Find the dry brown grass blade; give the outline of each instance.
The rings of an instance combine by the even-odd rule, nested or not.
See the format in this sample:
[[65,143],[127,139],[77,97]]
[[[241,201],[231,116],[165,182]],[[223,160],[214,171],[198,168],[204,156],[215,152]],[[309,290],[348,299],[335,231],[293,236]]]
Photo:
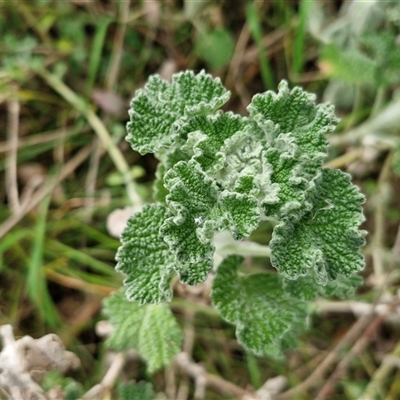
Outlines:
[[17,177],[17,160],[19,121],[20,104],[16,97],[13,97],[8,100],[7,106],[8,114],[8,124],[7,131],[9,150],[6,159],[6,168],[5,175],[8,201],[10,210],[11,210],[12,214],[17,214],[20,210],[21,207],[19,199]]
[[5,222],[0,225],[0,239],[7,233],[32,210],[48,195],[53,191],[58,184],[59,184],[82,164],[86,160],[93,150],[93,144],[90,144],[83,148],[72,158],[66,163],[56,177],[48,179],[46,183],[32,195],[31,199],[27,202],[26,206],[17,213],[9,217]]

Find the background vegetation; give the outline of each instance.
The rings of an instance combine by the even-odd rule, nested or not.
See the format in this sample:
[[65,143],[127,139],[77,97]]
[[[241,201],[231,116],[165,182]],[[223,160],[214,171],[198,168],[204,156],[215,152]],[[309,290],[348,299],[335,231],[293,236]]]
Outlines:
[[[122,277],[113,270],[119,241],[110,235],[118,221],[107,222],[110,213],[140,199],[148,200],[157,160],[132,152],[124,140],[129,100],[153,72],[168,79],[172,73],[186,69],[205,70],[220,78],[233,94],[227,108],[243,114],[253,94],[276,88],[281,78],[317,94],[318,100],[334,102],[341,123],[331,139],[330,165],[349,171],[366,196],[364,229],[369,230],[363,286],[351,301],[314,302],[309,330],[302,336],[301,347],[280,360],[258,358],[244,351],[235,341],[233,328],[220,319],[210,306],[207,284],[192,289],[176,284],[172,307],[185,331],[184,349],[198,365],[204,367],[207,387],[202,393],[196,374],[173,365],[150,376],[143,361],[125,355],[123,372],[102,394],[102,398],[146,398],[193,399],[228,399],[248,396],[276,376],[286,377],[286,391],[276,399],[399,399],[400,395],[399,289],[400,279],[400,3],[394,2],[365,1],[269,0],[261,1],[162,0],[158,1],[12,0],[0,4],[0,323],[13,325],[16,336],[29,335],[36,338],[52,331],[81,359],[81,367],[68,377],[47,376],[44,384],[65,386],[69,398],[77,398],[101,381],[107,371],[110,353],[95,325],[106,317],[101,314],[102,300],[121,285]],[[252,239],[268,244],[270,233],[268,226],[255,232]],[[248,260],[249,271],[265,267],[265,259]],[[144,381],[138,386],[118,386],[127,381]]]

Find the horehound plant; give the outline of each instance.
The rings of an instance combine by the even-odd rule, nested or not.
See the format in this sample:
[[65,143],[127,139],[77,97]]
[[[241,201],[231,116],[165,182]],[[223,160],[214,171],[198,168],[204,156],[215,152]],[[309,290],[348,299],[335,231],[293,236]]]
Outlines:
[[[150,371],[166,364],[179,349],[181,337],[176,321],[165,303],[172,299],[171,281],[176,274],[183,283],[194,285],[205,281],[211,271],[215,272],[211,295],[213,304],[224,319],[235,325],[238,340],[246,348],[259,355],[280,355],[285,349],[295,346],[298,334],[306,325],[307,303],[318,296],[349,295],[362,282],[356,273],[364,268],[364,259],[360,251],[366,233],[358,228],[364,219],[361,205],[365,199],[346,172],[330,168],[323,168],[328,146],[327,135],[333,131],[338,121],[331,104],[315,104],[315,96],[297,87],[290,89],[286,81],[280,82],[278,94],[270,91],[254,96],[248,108],[248,117],[220,110],[231,95],[219,81],[206,73],[187,71],[174,75],[170,83],[155,75],[150,77],[144,88],[137,91],[131,103],[127,140],[140,154],[153,153],[159,161],[154,188],[154,203],[148,205],[129,219],[121,238],[122,245],[117,254],[117,270],[125,274],[125,295],[117,294],[107,300],[105,309],[116,331],[109,341],[116,347],[135,346],[149,363]],[[263,220],[273,221],[274,227],[269,247],[271,264],[275,269],[249,275],[241,271],[243,243]],[[219,235],[229,235],[238,254],[217,254]]]

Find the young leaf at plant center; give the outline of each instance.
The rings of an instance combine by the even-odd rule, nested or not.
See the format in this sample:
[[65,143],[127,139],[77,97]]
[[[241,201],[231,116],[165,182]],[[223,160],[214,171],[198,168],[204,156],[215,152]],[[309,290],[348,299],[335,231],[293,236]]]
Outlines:
[[217,174],[219,170],[223,167],[224,155],[220,151],[224,144],[225,140],[236,134],[242,136],[248,136],[244,131],[248,125],[248,119],[230,112],[224,113],[219,111],[214,114],[203,116],[197,116],[192,118],[181,127],[181,135],[188,138],[186,144],[182,147],[182,151],[189,154],[193,154],[192,158],[198,162],[203,170],[212,176]]
[[298,331],[306,326],[306,303],[300,300],[294,300],[284,289],[280,275],[271,273],[260,273],[248,275],[238,275],[238,269],[244,258],[237,256],[229,256],[219,266],[213,283],[211,296],[214,305],[218,310],[223,318],[236,325],[236,334],[240,343],[257,355],[267,355],[278,356],[293,340]]
[[333,130],[338,120],[334,114],[333,106],[329,104],[315,105],[315,95],[308,93],[297,87],[290,90],[286,81],[282,81],[279,85],[279,90],[278,94],[271,91],[261,94],[255,95],[248,108],[250,115],[256,122],[265,135],[267,147],[266,152],[267,161],[272,167],[271,182],[280,186],[278,203],[262,202],[265,215],[282,220],[288,218],[298,217],[311,206],[306,202],[308,190],[314,190],[314,180],[319,176],[323,161],[327,154],[328,143],[325,136]]
[[179,127],[189,116],[209,114],[221,107],[230,98],[230,93],[222,85],[220,80],[207,74],[203,71],[196,75],[190,70],[173,75],[171,84],[164,80],[158,75],[151,76],[143,89],[139,89],[132,100],[129,112],[130,121],[127,125],[128,134],[126,139],[131,145],[133,149],[143,154],[150,152],[155,153],[162,147],[166,147],[172,144],[174,139],[179,133]]
[[124,231],[121,237],[121,246],[118,250],[116,258],[118,262],[116,269],[121,272],[125,273],[127,277],[124,281],[127,298],[132,301],[137,301],[141,304],[148,303],[157,303],[170,300],[172,296],[171,280],[175,263],[175,257],[167,245],[163,240],[159,233],[159,229],[165,219],[171,215],[168,211],[166,207],[162,205],[153,204],[145,206],[141,212],[133,215],[128,221]]
[[279,202],[279,196],[280,186],[276,183],[272,182],[271,177],[273,172],[272,167],[266,156],[269,145],[266,140],[264,134],[252,120],[248,120],[246,130],[237,132],[231,137],[226,139],[220,151],[224,156],[225,162],[223,168],[217,172],[221,178],[224,187],[229,191],[248,194],[256,197],[261,205],[265,202],[272,204]]
[[[209,178],[201,169],[199,164],[193,160],[187,162],[181,161],[165,174],[164,185],[170,192],[166,198],[167,204],[176,214],[167,219],[161,227],[160,232],[163,238],[176,255],[178,261],[183,263],[204,266],[203,262],[208,264],[208,269],[212,269],[212,258],[214,250],[212,242],[215,233],[228,228],[236,240],[246,237],[258,226],[260,215],[257,200],[252,196],[220,190],[213,179]],[[208,276],[204,273],[203,280]],[[187,270],[188,277],[191,274]]]
[[270,178],[272,170],[269,163],[265,159],[264,154],[268,146],[262,132],[252,120],[229,112],[224,113],[219,111],[217,113],[207,116],[194,117],[182,126],[181,137],[188,139],[182,147],[182,151],[186,154],[192,154],[192,158],[198,162],[203,170],[208,175],[216,180],[219,188],[236,193],[251,195],[260,200],[274,199],[278,200],[276,193],[279,189],[276,184],[272,183]]
[[113,331],[110,337],[107,341],[108,345],[118,351],[123,351],[133,347],[147,363],[149,372],[151,373],[169,364],[174,356],[180,351],[182,340],[182,333],[170,309],[166,304],[151,305],[144,305],[140,306],[138,303],[128,301],[124,293],[120,292],[111,295],[104,300],[104,312],[113,326]]
[[341,276],[350,276],[364,268],[364,259],[359,249],[364,243],[365,232],[357,229],[364,219],[361,206],[364,201],[364,196],[360,194],[357,187],[351,184],[350,175],[339,170],[329,169],[322,169],[322,175],[316,182],[316,189],[311,200],[313,204],[312,210],[302,216],[301,220],[287,221],[275,226],[270,244],[271,252],[271,263],[281,273],[289,279],[295,279],[300,276],[307,274],[310,269],[314,270],[319,284],[324,284]]

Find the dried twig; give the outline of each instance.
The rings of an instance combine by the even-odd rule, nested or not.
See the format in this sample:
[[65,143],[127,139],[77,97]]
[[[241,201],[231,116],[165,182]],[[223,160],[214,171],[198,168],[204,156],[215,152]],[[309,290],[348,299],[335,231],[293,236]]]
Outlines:
[[[385,321],[399,323],[400,319],[400,309],[393,310],[393,309],[390,303],[393,301],[393,296],[384,295],[380,297],[379,301],[373,304],[357,301],[334,301],[318,300],[312,304],[313,310],[320,315],[330,313],[351,313],[358,317],[365,315],[375,314],[384,316]],[[389,314],[387,312],[390,308],[393,311]]]
[[120,3],[119,16],[119,24],[116,30],[114,39],[110,65],[106,80],[106,90],[113,90],[118,78],[120,67],[121,60],[123,52],[123,47],[130,6],[130,1],[128,0]]
[[383,321],[384,317],[381,315],[377,315],[371,322],[360,338],[356,342],[350,351],[341,361],[337,366],[335,370],[320,391],[317,396],[315,400],[323,400],[331,397],[336,383],[349,367],[356,356],[362,352],[369,343],[374,335],[381,325]]
[[397,231],[396,238],[394,244],[392,248],[392,256],[391,261],[389,265],[388,270],[391,271],[395,268],[395,264],[400,262],[400,223]]
[[206,372],[206,371],[201,365],[197,364],[192,361],[187,353],[181,352],[175,357],[175,361],[177,365],[178,365],[182,372],[186,373],[191,376],[194,380],[199,382],[198,385],[210,386],[225,395],[240,397],[248,396],[253,399],[254,394],[220,377]]
[[234,82],[236,82],[238,76],[240,72],[240,68],[244,58],[244,54],[246,50],[246,46],[250,38],[250,32],[247,24],[245,24],[242,29],[237,42],[234,53],[232,57],[226,77],[225,84],[228,88],[233,86]]
[[378,190],[375,197],[375,210],[374,217],[375,225],[373,241],[373,249],[372,253],[374,273],[378,288],[378,289],[384,286],[385,282],[385,268],[382,253],[383,248],[384,250],[385,236],[385,219],[386,209],[390,193],[390,187],[389,180],[392,162],[392,153],[390,153],[386,159],[378,179]]
[[363,152],[363,150],[359,148],[349,151],[342,155],[325,163],[324,167],[342,168],[347,166],[351,163],[360,158]]
[[127,354],[126,352],[122,352],[116,354],[107,372],[101,382],[93,387],[87,392],[82,396],[80,400],[102,399],[104,395],[112,389],[117,379],[118,379],[125,364]]
[[[368,400],[375,397],[376,395],[381,393],[382,384],[383,384],[391,372],[394,367],[398,367],[398,364],[394,363],[393,360],[398,361],[400,358],[400,341],[390,355],[385,356],[381,364],[374,374],[371,380],[363,393],[360,398],[360,400]],[[400,258],[400,225],[399,225],[394,244],[392,248],[392,259],[388,269],[390,272],[394,267],[396,262],[398,262]]]
[[383,389],[384,384],[387,384],[388,377],[394,368],[399,368],[400,356],[400,342],[398,342],[395,348],[391,354],[384,357],[383,361],[379,367],[375,372],[372,378],[365,389],[365,390],[359,398],[359,400],[368,400],[376,398],[380,395],[383,399],[385,395],[382,395]]
[[[40,133],[34,134],[24,138],[19,138],[18,143],[18,148],[27,147],[58,140],[64,138],[68,138],[76,135],[76,129],[71,128],[66,131],[64,127],[57,129]],[[10,142],[0,142],[0,154],[6,152],[10,151],[11,147]],[[87,128],[83,128],[83,130],[87,130]]]
[[373,314],[367,314],[358,319],[339,342],[321,363],[313,372],[311,375],[300,384],[294,388],[287,391],[277,396],[275,400],[290,400],[300,393],[304,393],[321,382],[327,372],[332,365],[339,357],[343,350],[357,339],[374,318]]

